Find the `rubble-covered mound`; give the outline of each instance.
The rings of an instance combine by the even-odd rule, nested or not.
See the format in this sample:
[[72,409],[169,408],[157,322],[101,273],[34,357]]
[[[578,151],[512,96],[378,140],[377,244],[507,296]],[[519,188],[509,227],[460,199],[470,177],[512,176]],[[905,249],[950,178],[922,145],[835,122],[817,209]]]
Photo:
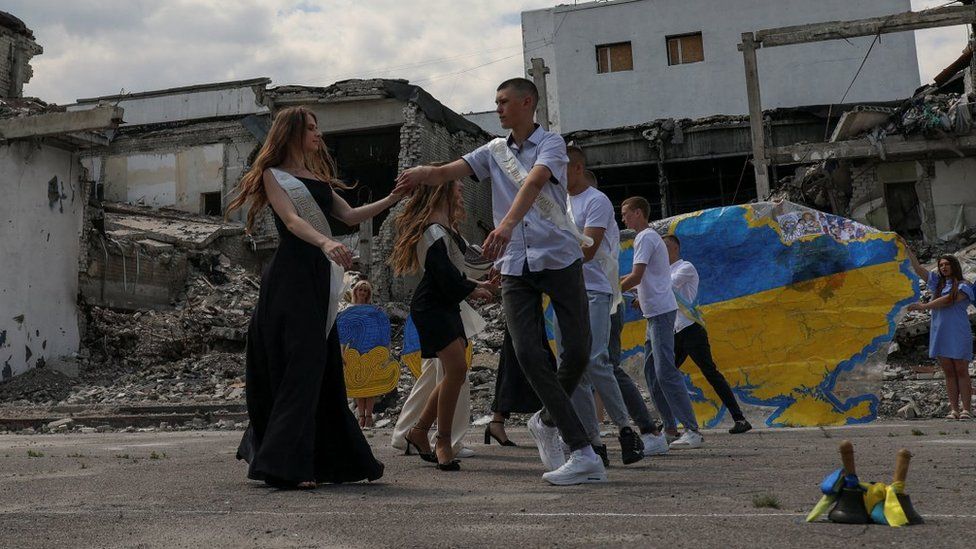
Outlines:
[[256,277],[219,255],[201,254],[191,260],[193,268],[184,292],[172,309],[159,311],[121,311],[92,306],[88,311],[88,324],[84,344],[92,352],[92,361],[104,368],[140,369],[222,350],[242,351],[250,314],[257,301],[259,284]]

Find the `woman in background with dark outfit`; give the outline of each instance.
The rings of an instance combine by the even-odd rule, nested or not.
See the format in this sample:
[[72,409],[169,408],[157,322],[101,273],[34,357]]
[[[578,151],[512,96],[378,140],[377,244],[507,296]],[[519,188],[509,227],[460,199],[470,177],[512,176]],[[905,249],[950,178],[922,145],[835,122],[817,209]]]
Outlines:
[[337,483],[379,479],[383,474],[383,464],[376,460],[347,404],[340,347],[334,322],[342,271],[352,263],[352,251],[331,237],[329,222],[334,219],[353,226],[394,205],[399,197],[392,195],[371,204],[353,208],[334,191],[346,188],[337,178],[334,164],[325,147],[313,113],[299,106],[280,111],[250,170],[244,175],[227,212],[246,206],[248,229],[265,206],[270,204],[280,240],[277,251],[263,274],[258,302],[249,325],[246,355],[246,398],[250,423],[236,455],[249,463],[248,477],[282,488],[313,488],[319,483]]

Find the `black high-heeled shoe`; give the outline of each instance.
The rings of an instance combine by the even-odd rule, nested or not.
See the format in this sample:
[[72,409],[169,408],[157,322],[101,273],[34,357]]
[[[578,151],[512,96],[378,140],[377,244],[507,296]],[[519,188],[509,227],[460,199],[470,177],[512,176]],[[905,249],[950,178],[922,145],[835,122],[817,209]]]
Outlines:
[[490,426],[492,424],[500,424],[504,425],[504,421],[490,421],[485,430],[484,439],[484,444],[489,446],[492,438],[499,444],[503,446],[514,447],[518,445],[507,438],[503,441],[492,433]]
[[[420,450],[419,446],[414,443],[404,434],[404,440],[406,444],[406,448],[403,455],[407,456],[411,455],[411,449],[414,449],[421,459],[426,462],[434,463],[438,463],[435,453],[432,451],[428,452],[424,452]],[[409,429],[424,432],[423,430],[417,427],[412,427]]]
[[[446,463],[442,463],[435,458],[436,464],[437,469],[443,471],[460,471],[460,461],[457,459],[453,459]],[[451,438],[450,434],[442,434],[438,432],[434,435],[438,439],[445,439],[450,440]],[[436,451],[435,454],[436,457]]]

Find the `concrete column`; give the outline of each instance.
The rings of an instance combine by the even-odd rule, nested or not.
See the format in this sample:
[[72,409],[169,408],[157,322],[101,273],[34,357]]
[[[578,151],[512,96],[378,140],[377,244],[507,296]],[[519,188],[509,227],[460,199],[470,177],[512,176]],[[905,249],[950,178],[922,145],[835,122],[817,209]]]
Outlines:
[[770,188],[768,176],[761,95],[756,51],[762,44],[756,44],[753,33],[742,33],[742,43],[737,47],[743,54],[750,119],[750,124],[757,195],[758,200],[762,200],[768,196]]
[[544,59],[540,58],[531,58],[532,68],[528,72],[536,86],[539,94],[539,100],[536,111],[537,122],[545,129],[549,131],[550,123],[548,105],[548,95],[545,75],[549,74],[550,70],[545,65]]

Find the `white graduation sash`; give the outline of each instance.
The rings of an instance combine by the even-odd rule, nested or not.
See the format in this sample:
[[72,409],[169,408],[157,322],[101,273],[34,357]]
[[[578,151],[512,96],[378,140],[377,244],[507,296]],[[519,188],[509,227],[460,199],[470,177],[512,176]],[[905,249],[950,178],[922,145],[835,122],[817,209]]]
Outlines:
[[[270,169],[278,183],[290,198],[299,216],[313,227],[319,233],[331,239],[332,237],[331,229],[325,214],[317,204],[306,186],[294,176],[282,170],[275,168]],[[326,337],[330,333],[336,319],[340,298],[344,288],[344,271],[342,267],[327,257],[331,270],[328,314],[327,318]]]
[[[447,248],[449,259],[459,271],[472,278],[478,278],[483,275],[486,270],[479,265],[469,265],[465,260],[465,255],[460,249],[454,239],[441,225],[432,224],[425,231],[422,237],[417,244],[417,255],[422,275],[427,253],[430,247],[437,241],[443,239]],[[467,339],[471,339],[486,328],[486,320],[464,300],[459,303],[460,314]],[[491,263],[487,263],[489,268]]]
[[[540,192],[532,205],[540,215],[560,229],[568,231],[584,246],[591,246],[593,242],[591,238],[582,233],[575,224],[568,218],[567,211],[546,195],[544,191]],[[522,187],[529,173],[512,152],[505,138],[497,138],[488,143],[488,148],[499,167],[507,176],[508,181],[518,189]]]

